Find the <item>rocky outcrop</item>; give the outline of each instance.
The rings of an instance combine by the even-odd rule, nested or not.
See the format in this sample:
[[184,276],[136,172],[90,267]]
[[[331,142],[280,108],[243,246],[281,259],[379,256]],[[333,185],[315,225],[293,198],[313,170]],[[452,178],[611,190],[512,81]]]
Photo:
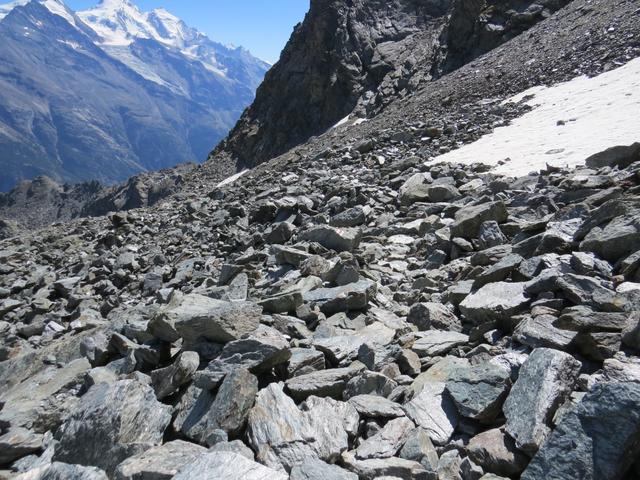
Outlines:
[[254,101],[227,138],[209,157],[212,162],[226,153],[238,162],[239,168],[253,166],[277,156],[328,129],[355,110],[358,116],[371,116],[396,98],[410,95],[426,82],[450,72],[516,36],[563,7],[572,0],[549,0],[496,2],[484,0],[431,0],[423,2],[412,0],[376,1],[313,0],[303,23],[297,26],[279,61],[266,76]]

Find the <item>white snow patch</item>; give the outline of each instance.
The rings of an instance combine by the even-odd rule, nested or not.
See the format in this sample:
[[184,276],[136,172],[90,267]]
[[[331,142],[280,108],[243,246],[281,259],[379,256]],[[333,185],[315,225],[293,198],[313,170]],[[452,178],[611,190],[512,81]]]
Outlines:
[[75,50],[77,50],[81,49],[81,45],[76,42],[65,40],[57,40],[58,42],[66,45],[70,47]]
[[76,26],[76,22],[73,14],[66,6],[61,0],[39,0],[51,13],[60,16],[66,20],[72,25]]
[[[535,109],[512,121],[508,126],[499,128],[475,142],[435,158],[431,162],[447,162],[468,164],[478,162],[495,166],[494,173],[517,177],[546,168],[547,164],[558,167],[574,167],[583,164],[588,157],[615,145],[627,145],[640,140],[640,57],[619,68],[592,78],[583,76],[552,87],[535,87],[511,98],[506,102],[518,102],[524,100]],[[512,159],[503,165],[497,163],[508,158]]]
[[246,169],[242,171],[225,179],[217,185],[217,188],[219,188],[233,183],[239,179],[249,171],[250,170]]
[[339,127],[345,124],[349,121],[350,117],[350,115],[348,115],[342,119],[329,129],[331,130]]

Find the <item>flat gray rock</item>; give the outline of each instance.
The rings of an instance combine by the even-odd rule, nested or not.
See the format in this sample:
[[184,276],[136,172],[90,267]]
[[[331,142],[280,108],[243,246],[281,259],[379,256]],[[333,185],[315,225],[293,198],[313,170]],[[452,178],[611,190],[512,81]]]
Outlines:
[[359,373],[359,369],[350,368],[344,368],[323,370],[303,375],[289,379],[286,383],[287,388],[295,399],[303,400],[312,395],[323,397],[329,397],[341,399],[346,385],[349,380]]
[[169,342],[174,342],[181,338],[188,342],[194,342],[201,338],[214,342],[224,343],[239,339],[245,335],[252,333],[258,327],[262,312],[261,307],[249,302],[228,302],[214,299],[196,294],[183,295],[179,294],[174,294],[169,304],[162,307],[149,323],[148,328],[149,333],[157,338]]
[[519,322],[514,331],[513,338],[521,344],[534,348],[553,348],[561,350],[568,350],[575,341],[578,333],[557,328],[553,325],[557,317],[546,315],[542,315],[535,317],[527,317]]
[[15,427],[10,429],[0,437],[0,465],[7,465],[27,455],[40,451],[43,447],[43,435],[35,433],[22,427]]
[[405,413],[401,406],[397,403],[380,396],[367,394],[363,395],[358,395],[350,398],[349,403],[354,406],[358,413],[364,417],[371,418],[395,418],[405,416]]
[[517,448],[532,454],[536,452],[551,432],[551,422],[558,407],[568,398],[574,387],[582,364],[570,355],[553,349],[540,348],[533,351],[529,358],[520,369],[519,376],[507,398],[503,408],[506,419],[506,430],[516,441]]
[[94,467],[86,467],[78,465],[71,465],[59,462],[55,462],[49,465],[40,467],[14,477],[14,480],[109,480],[104,471]]
[[207,453],[207,449],[201,446],[192,443],[176,440],[157,447],[154,447],[142,453],[127,459],[118,466],[115,473],[115,480],[169,480],[183,468],[188,465],[201,456]]
[[331,288],[318,288],[304,293],[303,298],[305,302],[313,305],[317,305],[324,313],[329,315],[335,313],[364,310],[368,305],[370,300],[375,297],[377,290],[377,284],[369,280],[360,280],[360,281],[342,286]]
[[211,452],[201,456],[193,461],[172,478],[172,480],[218,480],[222,479],[229,480],[288,480],[288,475],[266,467],[260,464],[250,460],[238,454],[229,452]]
[[442,382],[431,382],[425,384],[420,392],[408,403],[403,406],[407,416],[419,426],[425,429],[427,433],[433,442],[438,445],[443,445],[447,443],[451,437],[458,423],[458,414],[456,408],[446,390],[446,384]]
[[485,470],[508,476],[514,476],[520,474],[526,467],[530,460],[526,455],[518,450],[513,439],[508,435],[499,429],[493,429],[481,433],[472,438],[467,447],[467,453],[471,459]]
[[321,225],[301,233],[299,239],[318,243],[328,249],[338,251],[336,252],[352,251],[358,247],[362,236],[362,231],[358,228],[339,228],[326,225]]
[[342,462],[347,469],[357,474],[361,480],[373,480],[382,477],[396,477],[401,479],[422,480],[435,480],[420,463],[413,461],[395,457],[380,459],[374,459],[358,460],[351,451],[342,455]]
[[485,285],[465,298],[459,305],[460,310],[467,319],[478,325],[494,321],[509,320],[512,316],[522,312],[529,304],[530,300],[525,294],[526,283],[495,282]]
[[447,353],[452,349],[458,346],[467,344],[470,338],[465,334],[449,331],[430,330],[422,333],[414,343],[411,349],[421,357],[428,357],[439,356]]
[[466,206],[462,208],[456,213],[454,222],[450,228],[452,237],[474,238],[478,235],[480,227],[485,221],[494,221],[498,223],[502,223],[508,219],[508,213],[503,202],[495,202],[493,203],[487,203],[475,206]]
[[358,480],[358,476],[338,466],[329,464],[320,460],[314,459],[307,459],[302,463],[296,466],[291,470],[290,480]]

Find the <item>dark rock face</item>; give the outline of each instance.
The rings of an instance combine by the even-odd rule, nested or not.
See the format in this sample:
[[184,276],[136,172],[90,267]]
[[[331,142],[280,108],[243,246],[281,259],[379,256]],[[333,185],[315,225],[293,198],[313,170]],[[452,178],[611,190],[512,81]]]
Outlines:
[[303,23],[296,28],[279,61],[267,75],[253,103],[224,142],[213,152],[212,157],[224,152],[229,153],[241,167],[254,165],[272,158],[324,131],[354,111],[365,116],[378,110],[394,98],[414,91],[419,80],[437,78],[459,67],[519,34],[567,4],[570,0],[519,1],[498,2],[483,0],[392,0],[359,0],[347,2],[343,0],[312,0],[310,10]]

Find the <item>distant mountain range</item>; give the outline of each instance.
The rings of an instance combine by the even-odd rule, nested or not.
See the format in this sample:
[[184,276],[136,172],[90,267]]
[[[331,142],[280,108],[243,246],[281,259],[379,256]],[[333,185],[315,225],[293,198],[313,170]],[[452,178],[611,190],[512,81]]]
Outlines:
[[205,160],[209,152],[227,133],[254,98],[255,92],[270,65],[254,57],[245,49],[226,46],[215,42],[163,9],[143,12],[127,0],[104,0],[93,9],[75,13],[60,0],[18,0],[0,7],[0,186],[0,191],[8,190],[21,180],[46,175],[59,182],[77,182],[89,180],[111,183],[123,180],[139,172],[159,169],[185,162]]

